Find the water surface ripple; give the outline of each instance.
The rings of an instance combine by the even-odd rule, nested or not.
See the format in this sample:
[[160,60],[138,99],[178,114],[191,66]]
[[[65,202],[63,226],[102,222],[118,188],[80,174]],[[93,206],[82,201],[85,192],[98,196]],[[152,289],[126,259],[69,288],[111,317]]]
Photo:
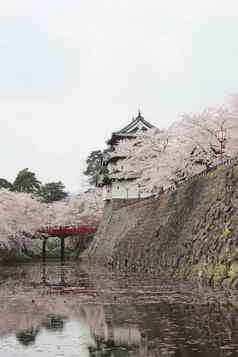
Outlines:
[[162,280],[149,275],[128,274],[117,274],[72,263],[62,264],[56,261],[52,261],[45,264],[37,263],[3,266],[0,270],[0,357],[56,357],[60,356],[71,357],[87,357],[92,356],[103,357],[209,357],[238,356],[238,300],[236,292],[202,289],[170,280]]

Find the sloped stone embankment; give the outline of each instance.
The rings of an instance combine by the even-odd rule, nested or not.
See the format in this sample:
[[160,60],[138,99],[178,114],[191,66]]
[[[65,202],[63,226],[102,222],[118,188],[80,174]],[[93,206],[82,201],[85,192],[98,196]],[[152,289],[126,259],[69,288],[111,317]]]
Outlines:
[[197,176],[180,186],[177,190],[164,193],[157,199],[149,199],[134,203],[120,209],[116,209],[109,204],[105,208],[104,216],[96,236],[87,253],[90,260],[117,269],[132,271],[143,271],[189,279],[216,287],[220,286],[238,288],[238,166],[235,162],[232,166],[220,166],[215,170],[205,176]]

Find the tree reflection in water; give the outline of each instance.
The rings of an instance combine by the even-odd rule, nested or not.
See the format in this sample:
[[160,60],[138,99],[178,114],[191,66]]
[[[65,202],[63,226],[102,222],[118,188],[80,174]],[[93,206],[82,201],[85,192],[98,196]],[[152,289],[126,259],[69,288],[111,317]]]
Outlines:
[[24,330],[22,331],[17,333],[16,336],[17,339],[22,345],[27,346],[31,345],[35,343],[36,337],[39,332],[40,329],[39,328],[33,329],[35,328],[32,328],[28,330]]
[[[48,356],[46,352],[51,347],[51,355],[55,355],[59,348],[63,356],[79,355],[83,357],[194,357],[238,357],[238,328],[237,297],[232,300],[226,293],[206,291],[205,290],[193,292],[185,286],[180,288],[174,284],[169,285],[144,277],[108,276],[104,275],[100,276],[97,272],[89,278],[85,271],[80,271],[77,265],[58,265],[52,263],[44,266],[34,264],[20,267],[12,268],[13,275],[9,266],[0,287],[0,315],[0,334],[1,348],[0,357],[11,356],[21,357],[40,356],[37,351],[42,349],[42,357]],[[84,299],[80,296],[74,295],[53,295],[41,294],[50,287],[63,282],[69,286],[78,286],[93,287],[97,289],[98,295],[96,299]],[[17,354],[19,345],[24,347],[24,354]],[[14,340],[10,336],[16,336],[18,343]],[[42,282],[42,270],[45,274]]]
[[47,320],[43,322],[42,326],[46,328],[47,330],[51,330],[55,331],[59,330],[62,331],[64,327],[64,319],[60,316],[53,315],[49,315]]

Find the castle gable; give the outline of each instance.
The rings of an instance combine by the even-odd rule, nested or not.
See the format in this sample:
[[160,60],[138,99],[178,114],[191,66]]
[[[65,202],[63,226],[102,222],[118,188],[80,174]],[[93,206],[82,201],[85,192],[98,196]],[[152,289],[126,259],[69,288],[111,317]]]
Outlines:
[[131,123],[130,123],[120,130],[116,132],[113,132],[112,135],[111,139],[107,142],[109,145],[113,145],[120,140],[124,138],[131,138],[135,137],[137,132],[140,131],[145,131],[154,127],[153,125],[146,121],[139,111],[138,116],[131,121]]

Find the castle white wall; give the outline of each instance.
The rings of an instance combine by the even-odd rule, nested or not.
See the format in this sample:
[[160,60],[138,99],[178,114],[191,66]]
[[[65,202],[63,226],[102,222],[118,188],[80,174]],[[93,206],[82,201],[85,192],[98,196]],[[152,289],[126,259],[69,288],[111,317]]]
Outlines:
[[121,199],[132,199],[143,198],[151,196],[151,194],[143,190],[136,185],[132,185],[131,181],[127,181],[125,180],[123,181],[113,182],[111,186],[105,186],[104,189],[103,198],[104,200]]

